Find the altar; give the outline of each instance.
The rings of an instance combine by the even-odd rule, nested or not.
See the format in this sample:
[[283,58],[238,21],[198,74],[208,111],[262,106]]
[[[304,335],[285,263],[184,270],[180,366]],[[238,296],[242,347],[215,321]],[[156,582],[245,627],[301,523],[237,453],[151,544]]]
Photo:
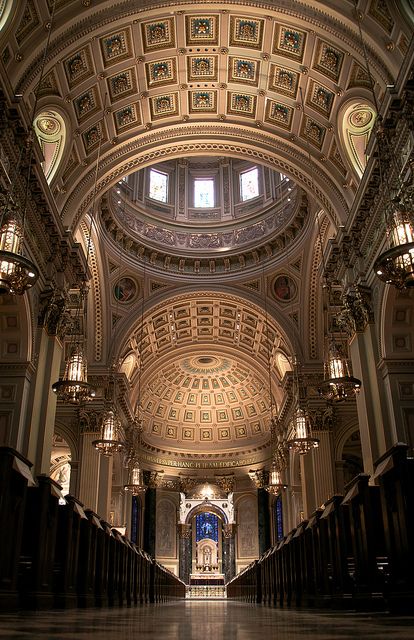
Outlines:
[[196,573],[190,574],[190,585],[196,586],[200,585],[211,586],[217,586],[225,584],[225,575],[217,572],[214,573],[202,572],[200,573]]

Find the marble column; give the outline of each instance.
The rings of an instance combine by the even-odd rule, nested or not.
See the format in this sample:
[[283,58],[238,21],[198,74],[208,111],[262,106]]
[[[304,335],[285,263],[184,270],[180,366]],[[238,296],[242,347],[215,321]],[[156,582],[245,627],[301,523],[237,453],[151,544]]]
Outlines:
[[390,431],[387,401],[384,384],[377,366],[379,357],[377,328],[375,324],[371,300],[371,290],[366,287],[359,286],[350,288],[343,300],[344,304],[343,315],[350,336],[349,349],[354,377],[361,380],[362,386],[357,398],[357,408],[364,467],[364,471],[371,476],[374,470],[374,462],[387,450],[387,435]]
[[93,441],[99,438],[99,434],[95,432],[85,432],[81,434],[81,448],[79,478],[79,493],[78,497],[85,507],[90,509],[104,517],[104,514],[99,514],[98,503],[98,499],[100,487],[100,455],[92,444]]
[[191,543],[192,533],[191,524],[187,524],[179,523],[177,526],[177,530],[179,538],[179,578],[189,585],[190,578],[192,559],[192,547]]
[[[148,487],[145,494],[144,518],[143,541],[143,549],[153,557],[155,557],[156,533],[156,488],[149,486]],[[144,480],[147,484],[146,472],[144,472]]]
[[28,422],[30,426],[27,448],[27,456],[34,464],[34,475],[49,474],[55,419],[57,398],[52,389],[52,384],[58,380],[59,376],[62,354],[62,346],[55,335],[49,335],[45,328],[39,328],[39,354],[37,368],[32,397],[32,407]]
[[[384,383],[385,392],[387,396],[387,404],[389,412],[389,428],[385,434],[386,441],[385,445],[387,451],[398,442],[410,442],[410,438],[409,434],[412,427],[414,412],[413,400],[414,396],[414,383],[412,359],[405,359],[403,357],[396,359],[383,359],[379,367]],[[408,343],[409,337],[404,335],[401,339],[406,346],[407,352],[411,348]]]
[[235,541],[236,525],[232,523],[223,525],[223,571],[226,583],[230,581],[234,577],[236,565],[235,550]]
[[36,375],[30,393],[29,403],[31,410],[27,417],[27,432],[26,437],[27,455],[34,465],[33,471],[35,475],[50,473],[51,454],[55,422],[57,398],[51,387],[59,378],[62,356],[62,335],[65,318],[66,294],[64,289],[51,288],[42,292],[39,297],[36,339],[37,360]]
[[335,489],[336,485],[334,471],[332,431],[328,430],[313,430],[313,437],[319,439],[319,444],[318,448],[314,449],[307,455],[312,459],[313,467],[313,475],[315,491],[314,490],[315,502],[315,508],[320,506],[327,500],[335,494]]
[[364,467],[365,472],[372,476],[374,469],[374,462],[386,451],[387,447],[385,432],[389,431],[389,423],[383,382],[378,374],[377,365],[378,358],[377,347],[377,338],[374,325],[368,324],[363,333],[359,332],[355,333],[350,342],[350,352],[353,369],[353,375],[362,381],[362,386],[357,398],[357,407]]
[[0,375],[0,391],[1,403],[0,426],[0,444],[3,446],[8,446],[13,448],[23,455],[30,456],[27,452],[28,440],[30,432],[30,421],[27,416],[28,412],[31,385],[34,375],[32,365],[26,363],[14,364],[2,364]]
[[99,473],[99,489],[97,499],[97,512],[104,520],[108,521],[110,512],[111,503],[112,483],[113,461],[113,457],[111,456],[107,457],[100,454]]
[[269,498],[268,492],[262,488],[257,489],[258,511],[258,526],[259,548],[259,555],[261,555],[271,546],[270,525]]
[[[312,454],[303,454],[305,455],[295,454],[300,456],[300,473],[302,488],[302,500],[304,517],[307,518],[314,512],[317,506],[314,477],[314,468],[312,458]],[[296,524],[293,526],[297,526],[297,522]]]

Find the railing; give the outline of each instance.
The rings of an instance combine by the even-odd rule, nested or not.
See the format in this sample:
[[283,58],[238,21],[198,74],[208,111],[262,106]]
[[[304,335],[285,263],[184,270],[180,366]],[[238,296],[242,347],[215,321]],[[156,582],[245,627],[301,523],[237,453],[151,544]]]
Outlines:
[[370,609],[387,609],[412,612],[414,602],[414,555],[412,548],[414,529],[414,459],[407,457],[408,446],[399,443],[377,461],[373,481],[379,484],[370,484],[368,475],[360,474],[348,485],[345,497],[337,495],[326,502],[323,509],[316,510],[308,520],[302,522],[278,543],[229,582],[227,586],[227,597],[248,602],[260,602],[266,605]]
[[185,584],[176,576],[154,560],[92,511],[86,510],[76,498],[67,495],[65,504],[59,505],[60,487],[47,476],[39,476],[35,481],[31,478],[29,462],[12,448],[0,447],[0,609],[31,608],[110,606],[134,605],[185,597]]

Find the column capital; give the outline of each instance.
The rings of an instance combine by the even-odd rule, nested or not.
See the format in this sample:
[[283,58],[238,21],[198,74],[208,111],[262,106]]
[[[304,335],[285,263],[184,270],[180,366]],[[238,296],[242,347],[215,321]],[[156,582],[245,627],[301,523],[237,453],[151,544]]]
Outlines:
[[223,525],[223,532],[224,538],[228,539],[230,538],[234,538],[236,533],[237,528],[237,524],[235,523],[229,523]]
[[43,291],[39,296],[38,323],[38,327],[44,327],[49,335],[58,336],[63,339],[69,319],[69,315],[67,312],[68,295],[66,290],[61,288],[50,288]]
[[191,537],[191,524],[187,524],[179,523],[177,525],[177,532],[179,536],[179,538],[184,539],[190,539]]
[[355,285],[345,292],[342,297],[343,308],[340,314],[340,321],[350,337],[357,332],[363,332],[368,324],[374,322],[374,316],[371,295],[371,291],[368,287],[364,287],[360,285]]

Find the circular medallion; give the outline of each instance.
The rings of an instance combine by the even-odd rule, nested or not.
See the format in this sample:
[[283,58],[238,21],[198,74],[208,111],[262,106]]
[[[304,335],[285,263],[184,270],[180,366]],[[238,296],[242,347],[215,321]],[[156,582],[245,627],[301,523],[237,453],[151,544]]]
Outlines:
[[41,133],[45,134],[50,136],[59,133],[61,127],[59,122],[56,117],[43,115],[38,118],[36,123],[37,127]]
[[355,111],[350,115],[350,123],[356,128],[362,128],[368,125],[371,121],[373,117],[373,113],[367,109],[359,109]]
[[273,286],[273,293],[277,300],[284,302],[290,301],[295,297],[296,293],[296,285],[293,279],[286,275],[279,275],[275,280]]
[[114,289],[114,298],[121,303],[128,303],[132,302],[135,298],[137,294],[137,285],[135,281],[131,278],[127,277],[123,277],[115,284]]

